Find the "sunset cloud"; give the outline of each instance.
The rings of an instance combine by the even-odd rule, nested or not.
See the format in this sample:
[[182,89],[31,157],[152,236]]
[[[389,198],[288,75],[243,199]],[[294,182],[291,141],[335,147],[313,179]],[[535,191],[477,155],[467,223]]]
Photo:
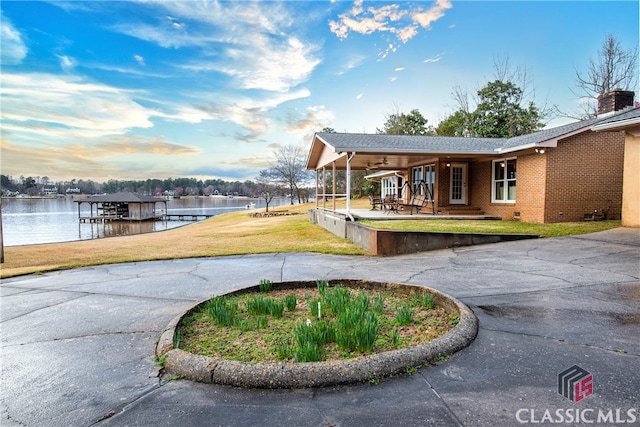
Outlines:
[[394,34],[401,43],[405,43],[417,35],[419,28],[428,29],[432,23],[443,17],[446,10],[452,7],[451,2],[447,0],[439,0],[426,10],[420,7],[403,9],[400,4],[389,4],[381,6],[371,6],[364,8],[362,0],[357,0],[352,8],[347,12],[340,15],[338,20],[330,20],[329,25],[330,30],[340,39],[346,39],[350,32],[367,35],[379,32]]

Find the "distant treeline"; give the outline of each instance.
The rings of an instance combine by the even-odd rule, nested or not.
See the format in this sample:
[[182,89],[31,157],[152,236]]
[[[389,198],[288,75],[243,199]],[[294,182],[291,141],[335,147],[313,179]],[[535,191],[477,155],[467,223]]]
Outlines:
[[219,179],[200,180],[195,178],[179,178],[132,180],[110,180],[101,184],[91,180],[75,179],[68,181],[53,181],[46,177],[26,177],[22,176],[18,179],[4,175],[0,175],[1,180],[0,187],[3,195],[15,193],[32,195],[51,194],[55,193],[60,194],[92,194],[105,193],[132,192],[140,194],[157,195],[169,194],[178,196],[187,195],[240,195],[255,196],[259,195],[259,188],[255,182],[248,180],[243,182],[237,181],[232,182]]

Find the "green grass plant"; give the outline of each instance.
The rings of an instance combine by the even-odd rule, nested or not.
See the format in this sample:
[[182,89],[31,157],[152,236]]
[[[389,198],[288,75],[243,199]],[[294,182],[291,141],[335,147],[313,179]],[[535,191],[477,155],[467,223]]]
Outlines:
[[516,221],[479,220],[446,220],[432,219],[420,221],[414,220],[363,220],[359,222],[374,228],[401,231],[423,231],[446,232],[475,233],[520,234],[531,234],[546,237],[558,237],[598,232],[620,227],[620,221],[615,220],[541,224]]
[[414,319],[414,311],[408,303],[404,303],[397,308],[396,319],[397,324],[401,326],[405,326],[413,323]]
[[220,326],[231,326],[235,325],[237,320],[236,315],[238,306],[236,301],[229,301],[227,297],[221,296],[218,297],[212,297],[207,304],[207,310],[211,318],[215,320]]
[[428,291],[424,291],[422,295],[422,306],[426,309],[432,309],[435,305],[434,299],[433,295],[429,292]]
[[261,315],[270,315],[277,318],[282,317],[285,305],[283,301],[261,295],[255,295],[246,301],[248,314]]
[[290,294],[285,296],[283,301],[287,311],[294,311],[297,305],[297,296],[294,294]]
[[351,299],[351,292],[348,288],[337,286],[328,289],[321,293],[322,299],[325,305],[333,314],[337,315],[345,311],[346,308],[349,304]]
[[372,305],[372,310],[377,314],[382,314],[384,310],[385,299],[384,294],[380,293],[373,298]]
[[261,279],[259,283],[259,286],[260,292],[265,293],[269,292],[271,290],[272,286],[272,282],[269,280],[265,279]]
[[317,280],[316,283],[317,288],[320,294],[323,295],[328,286],[328,281],[326,280]]

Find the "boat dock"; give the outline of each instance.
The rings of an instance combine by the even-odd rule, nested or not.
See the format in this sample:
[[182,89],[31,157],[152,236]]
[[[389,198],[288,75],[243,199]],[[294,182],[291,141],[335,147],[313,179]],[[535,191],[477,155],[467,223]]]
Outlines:
[[98,223],[132,221],[197,221],[207,219],[216,215],[208,214],[193,214],[171,213],[156,215],[151,217],[147,217],[143,219],[120,216],[107,216],[103,215],[95,216],[82,216],[78,218],[81,223]]

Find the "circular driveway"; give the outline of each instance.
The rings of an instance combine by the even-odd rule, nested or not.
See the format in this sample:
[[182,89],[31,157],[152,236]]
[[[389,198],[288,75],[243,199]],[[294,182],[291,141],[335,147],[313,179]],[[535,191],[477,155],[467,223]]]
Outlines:
[[[627,423],[635,413],[640,426],[640,229],[620,229],[574,237],[520,241],[385,258],[337,256],[302,253],[224,257],[109,265],[3,280],[1,285],[0,424],[4,426],[43,426],[138,425],[161,426],[222,425],[361,426],[382,425],[516,425],[544,421],[544,412],[568,414],[584,408],[582,423],[620,408]],[[153,358],[156,340],[171,319],[195,303],[224,292],[256,285],[261,278],[279,281],[330,279],[355,279],[396,282],[432,287],[458,298],[472,309],[481,322],[476,342],[441,363],[372,384],[293,390],[255,390],[160,379]],[[584,399],[576,403],[558,392],[558,374],[575,364],[593,376],[591,394],[584,388]]]

